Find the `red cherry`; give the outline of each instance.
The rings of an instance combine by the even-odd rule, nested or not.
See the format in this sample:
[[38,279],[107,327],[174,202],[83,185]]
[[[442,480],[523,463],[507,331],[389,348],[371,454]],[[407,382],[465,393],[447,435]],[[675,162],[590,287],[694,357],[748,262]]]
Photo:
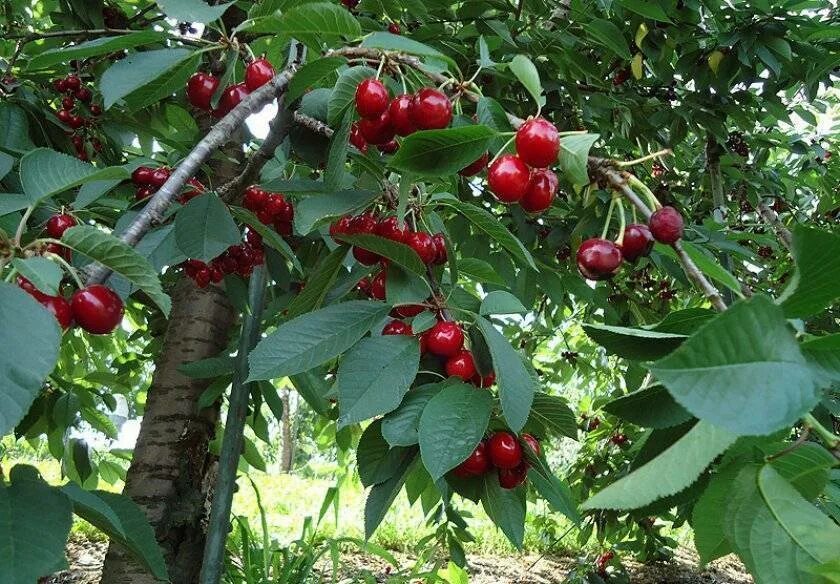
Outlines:
[[431,236],[435,247],[436,254],[433,264],[440,265],[446,263],[448,259],[448,255],[446,247],[446,241],[444,235],[441,233],[437,233]]
[[449,99],[444,93],[432,88],[422,88],[415,95],[412,100],[410,111],[411,118],[416,128],[425,130],[432,129],[442,129],[448,127],[452,118],[452,105]]
[[469,457],[454,469],[453,472],[457,477],[466,478],[482,475],[490,469],[490,463],[485,444],[482,440],[476,447]]
[[81,116],[71,114],[67,123],[71,128],[76,129],[80,128],[84,125],[85,119]]
[[435,260],[437,256],[437,251],[433,240],[431,236],[424,232],[409,232],[405,239],[405,243],[415,251],[423,263],[427,265],[432,264]]
[[74,93],[75,97],[84,103],[90,102],[92,95],[91,91],[86,87],[79,87]]
[[73,324],[73,313],[70,304],[65,298],[58,296],[41,295],[38,301],[50,312],[54,315],[62,329],[66,330]]
[[75,74],[71,74],[66,76],[64,80],[65,82],[65,86],[67,90],[74,90],[78,89],[81,85],[81,81],[79,77]]
[[522,449],[515,435],[505,431],[493,433],[487,442],[490,460],[495,467],[502,469],[513,469],[520,465],[522,461]]
[[275,230],[279,234],[284,237],[289,237],[293,234],[293,229],[291,221],[282,219],[275,219],[273,226]]
[[400,335],[413,336],[412,326],[399,320],[393,320],[385,325],[382,330],[382,335]]
[[90,139],[91,146],[92,146],[95,152],[101,152],[103,147],[102,143],[96,138],[95,137]]
[[43,295],[34,285],[31,281],[20,275],[16,275],[16,281],[18,286],[25,291],[36,298],[36,299]]
[[53,243],[48,243],[45,247],[45,252],[55,254],[61,257],[67,261],[70,261],[72,257],[72,250],[69,248],[59,244]]
[[56,112],[56,116],[60,122],[69,126],[72,118],[74,117],[72,113],[65,109],[63,109]]
[[555,196],[558,185],[558,179],[555,173],[549,169],[535,169],[531,174],[530,180],[525,194],[519,202],[524,211],[531,213],[539,213],[549,208]]
[[619,446],[624,444],[628,441],[628,437],[625,435],[620,433],[614,435],[610,438],[610,442],[614,444]]
[[502,488],[507,489],[513,489],[519,486],[526,480],[528,468],[526,464],[521,464],[512,469],[499,469],[498,472],[499,483]]
[[541,451],[539,443],[536,438],[531,435],[532,434],[524,433],[520,436],[521,441],[526,443],[534,452],[538,457]]
[[390,240],[401,243],[405,241],[408,233],[407,227],[404,225],[400,229],[398,218],[395,216],[391,216],[386,218],[381,219],[376,226],[375,230],[375,234]]
[[596,560],[596,566],[599,571],[603,571],[606,567],[609,562],[613,559],[615,554],[611,551],[607,551],[599,556]]
[[458,174],[464,177],[470,177],[475,175],[479,173],[484,170],[487,165],[489,157],[488,153],[485,152],[482,156],[469,165],[460,170]]
[[190,77],[187,83],[186,90],[186,96],[189,103],[195,107],[207,111],[211,110],[211,103],[212,97],[218,87],[220,82],[219,78],[207,73],[201,72],[197,72]]
[[492,386],[495,382],[496,378],[495,373],[492,371],[487,374],[488,375],[482,376],[476,373],[470,381],[475,385],[482,388],[488,388]]
[[252,92],[269,82],[275,75],[275,70],[268,60],[263,57],[254,60],[248,64],[245,70],[244,82],[248,90]]
[[530,173],[528,167],[521,159],[514,155],[506,154],[495,160],[490,166],[488,174],[488,184],[491,190],[499,201],[505,203],[511,203],[519,201],[527,191],[530,179]]
[[384,300],[386,296],[386,271],[382,270],[370,280],[370,296],[377,300]]
[[392,126],[397,134],[401,136],[407,136],[418,130],[411,116],[411,111],[413,96],[409,94],[401,94],[392,100],[389,106],[389,114]]
[[46,227],[49,237],[56,239],[60,239],[66,230],[76,225],[77,223],[76,219],[72,216],[65,213],[52,216],[47,222]]
[[516,151],[520,158],[531,167],[543,168],[555,163],[558,157],[560,145],[558,130],[553,124],[544,118],[539,117],[528,120],[517,130],[515,138]]
[[336,237],[342,234],[347,234],[351,233],[353,217],[348,215],[341,217],[338,221],[331,223],[329,230],[329,234],[336,243],[341,243],[340,237]]
[[388,91],[384,84],[377,79],[368,78],[358,84],[355,94],[355,106],[357,111],[362,118],[371,119],[377,119],[388,109]]
[[264,207],[268,199],[268,193],[254,184],[246,188],[243,199],[243,206],[247,209],[253,211],[258,211]]
[[54,89],[58,92],[63,93],[67,90],[66,79],[54,79],[52,83]]
[[146,166],[140,166],[133,171],[131,175],[131,179],[134,184],[138,186],[142,186],[150,184],[153,169]]
[[455,355],[461,350],[464,340],[464,334],[462,329],[457,323],[449,321],[439,321],[425,333],[427,347],[429,351],[437,355],[445,357],[450,357]]
[[674,207],[666,206],[652,213],[648,223],[651,233],[656,240],[662,243],[668,244],[672,244],[682,238],[684,226],[683,217]]
[[621,251],[616,244],[611,241],[600,238],[592,238],[583,242],[578,249],[576,257],[578,268],[584,277],[593,280],[601,280],[610,279],[618,270],[622,261]]
[[446,372],[449,377],[459,377],[465,381],[470,380],[476,373],[475,365],[472,353],[467,350],[461,350],[446,361],[445,368]]
[[648,226],[643,224],[631,224],[626,226],[622,241],[620,246],[622,255],[625,260],[630,262],[634,262],[640,257],[649,255],[655,241]]
[[401,306],[396,306],[391,310],[390,315],[399,318],[410,318],[415,316],[419,314],[424,311],[426,307],[422,305],[403,305]]
[[354,246],[352,252],[355,259],[362,265],[371,266],[377,263],[381,259],[379,255],[366,249],[364,249],[358,246]]
[[154,187],[159,188],[169,179],[171,172],[168,168],[162,167],[155,169],[151,170],[148,180],[148,185]]
[[378,223],[376,219],[372,213],[366,212],[354,217],[350,225],[350,234],[374,234]]
[[362,135],[367,143],[377,145],[384,144],[390,141],[394,138],[394,130],[390,122],[390,116],[386,109],[382,114],[373,119],[363,119],[359,121],[359,128]]
[[62,98],[61,105],[62,110],[72,110],[75,105],[75,100],[71,97],[67,96]]
[[210,266],[210,280],[214,283],[219,283],[223,280],[224,276],[224,272],[220,266]]
[[276,220],[287,222],[291,222],[294,217],[294,207],[281,193],[275,193],[273,197],[270,197],[266,207],[272,213]]
[[135,193],[135,200],[140,201],[144,200],[152,196],[153,192],[152,188],[147,186],[143,186],[138,188]]
[[387,28],[388,32],[395,35],[399,35],[401,31],[399,24],[395,22],[390,22]]
[[71,137],[71,141],[74,146],[77,150],[83,148],[84,141],[83,137],[77,134],[75,134]]
[[250,92],[244,83],[239,83],[228,87],[224,90],[220,98],[217,109],[213,112],[214,116],[218,118],[223,117],[235,108],[244,98],[248,96]]
[[385,154],[392,154],[396,152],[399,148],[399,144],[394,138],[384,144],[376,146],[380,151]]
[[72,296],[71,305],[73,316],[78,325],[88,332],[95,334],[106,334],[111,332],[120,324],[124,314],[124,307],[123,302],[119,296],[109,288],[102,285],[92,285],[76,291]]
[[367,143],[365,139],[360,130],[358,122],[353,122],[350,133],[349,140],[350,144],[352,145],[363,154],[367,154]]
[[102,111],[101,107],[99,105],[93,104],[95,105],[91,105],[89,109],[90,109],[91,115],[96,116],[97,116],[101,115]]

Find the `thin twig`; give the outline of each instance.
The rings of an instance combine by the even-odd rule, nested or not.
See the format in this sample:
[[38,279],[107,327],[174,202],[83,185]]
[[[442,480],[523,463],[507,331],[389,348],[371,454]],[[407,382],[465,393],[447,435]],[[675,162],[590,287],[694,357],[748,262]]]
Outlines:
[[792,234],[782,223],[777,213],[763,202],[760,202],[756,209],[762,218],[773,230],[778,240],[788,251],[792,251]]
[[768,462],[779,458],[799,448],[806,442],[810,432],[810,427],[804,424],[803,428],[795,442],[784,449],[766,458]]

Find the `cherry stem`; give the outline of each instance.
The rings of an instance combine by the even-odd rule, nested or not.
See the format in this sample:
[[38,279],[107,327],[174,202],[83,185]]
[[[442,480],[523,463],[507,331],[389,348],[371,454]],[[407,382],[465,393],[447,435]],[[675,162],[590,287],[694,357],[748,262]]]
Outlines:
[[618,235],[615,242],[620,244],[623,241],[626,225],[625,213],[622,199],[618,195],[614,198],[616,199],[619,213],[620,226]]
[[673,150],[666,148],[653,153],[647,155],[643,157],[628,161],[617,161],[616,164],[617,167],[627,167],[631,166],[664,156],[671,155]]
[[12,280],[18,272],[16,268],[13,267],[3,280],[8,283],[12,281]]
[[635,175],[629,174],[627,179],[630,184],[642,192],[642,193],[648,200],[651,205],[653,211],[660,209],[662,206],[651,190],[639,179]]
[[49,252],[45,252],[44,256],[57,262],[67,271],[75,282],[78,289],[82,289],[85,287],[80,278],[76,270],[63,258],[57,254]]
[[500,149],[488,164],[488,168],[494,162],[505,152],[507,148],[515,138],[515,132],[511,132],[512,135]]
[[464,83],[466,85],[473,84],[475,80],[480,73],[482,69],[482,66],[479,66],[479,67],[475,73]]
[[814,431],[829,448],[833,450],[840,447],[840,438],[821,424],[812,414],[807,414],[801,418],[806,427]]
[[23,233],[27,222],[34,210],[34,205],[30,205],[26,210],[19,223],[16,232],[14,242],[15,246],[19,246]]
[[607,235],[611,221],[613,210],[615,206],[617,198],[613,197],[611,199],[606,218],[602,232],[601,237],[603,239],[605,239]]
[[386,57],[387,56],[383,55],[380,60],[380,61],[376,74],[377,81],[380,77],[386,61]]

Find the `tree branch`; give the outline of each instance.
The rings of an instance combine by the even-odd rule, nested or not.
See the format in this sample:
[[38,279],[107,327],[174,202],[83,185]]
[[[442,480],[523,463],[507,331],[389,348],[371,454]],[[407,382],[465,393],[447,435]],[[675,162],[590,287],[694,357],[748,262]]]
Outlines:
[[792,234],[782,223],[777,213],[762,201],[757,207],[757,211],[762,218],[773,230],[778,240],[788,251],[792,251]]

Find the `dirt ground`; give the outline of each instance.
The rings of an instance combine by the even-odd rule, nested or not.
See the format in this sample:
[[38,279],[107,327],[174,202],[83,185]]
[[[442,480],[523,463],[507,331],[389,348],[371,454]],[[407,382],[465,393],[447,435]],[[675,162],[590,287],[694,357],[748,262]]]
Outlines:
[[[744,570],[743,565],[732,555],[711,563],[704,571],[697,570],[697,557],[693,550],[680,548],[672,562],[652,565],[642,565],[629,561],[624,561],[633,584],[752,584],[753,580]],[[566,574],[574,562],[573,558],[527,555],[518,557],[469,556],[470,584],[558,584],[563,582]],[[73,539],[68,544],[67,550],[70,569],[44,580],[41,584],[98,584],[107,543]],[[352,576],[364,572],[373,574],[380,583],[387,579],[387,564],[383,561],[358,554],[348,554],[343,559],[344,569],[340,582],[347,584],[363,581]],[[408,564],[412,558],[396,554],[400,561]]]

